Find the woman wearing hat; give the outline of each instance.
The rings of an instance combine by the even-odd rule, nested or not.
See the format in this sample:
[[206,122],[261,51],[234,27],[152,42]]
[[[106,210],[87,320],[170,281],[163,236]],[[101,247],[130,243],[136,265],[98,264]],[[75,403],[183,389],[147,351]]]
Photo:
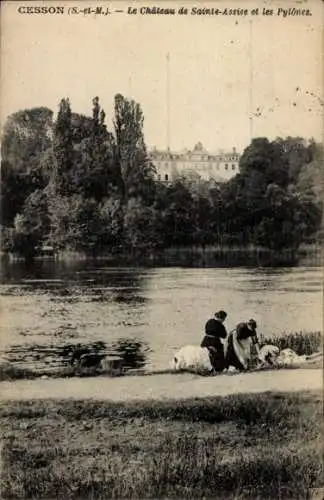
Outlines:
[[255,319],[251,319],[247,322],[238,324],[234,330],[229,334],[226,347],[225,362],[225,368],[232,366],[241,371],[248,369],[251,358],[251,348],[254,344],[258,355],[259,351],[258,339],[256,330],[257,326]]
[[224,357],[224,349],[223,344],[221,340],[226,338],[227,334],[224,324],[223,324],[227,316],[227,312],[220,310],[214,314],[214,317],[208,320],[205,326],[205,335],[201,343],[201,347],[209,349],[209,354],[211,363],[215,371],[219,372],[223,371],[224,367],[225,358]]

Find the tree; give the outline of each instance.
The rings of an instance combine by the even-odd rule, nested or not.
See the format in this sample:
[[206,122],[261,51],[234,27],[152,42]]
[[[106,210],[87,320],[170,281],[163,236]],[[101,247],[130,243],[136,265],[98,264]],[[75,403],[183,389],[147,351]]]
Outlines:
[[287,159],[288,167],[289,178],[289,182],[296,184],[301,170],[303,166],[309,163],[312,159],[312,153],[310,148],[307,144],[306,140],[300,137],[288,137],[284,139],[280,138],[276,139],[275,143],[280,147],[284,157]]
[[124,244],[124,208],[119,197],[111,195],[109,198],[105,198],[98,207],[100,222],[100,245],[102,249],[108,249],[111,253],[115,253],[122,249]]
[[69,99],[62,99],[60,103],[57,119],[54,128],[53,148],[54,162],[54,175],[55,193],[63,196],[71,194],[72,188],[72,178],[71,174],[74,156],[73,149],[72,116],[72,114]]
[[16,252],[28,259],[33,258],[47,237],[49,230],[49,221],[47,205],[47,200],[44,192],[40,190],[36,190],[25,201],[22,213],[16,214],[14,222],[14,231],[12,237],[12,245],[10,249],[12,252]]
[[93,122],[92,117],[86,116],[85,115],[72,112],[71,119],[72,135],[73,145],[80,144],[84,139],[88,139],[91,137],[93,129]]
[[212,215],[212,207],[209,199],[201,195],[197,194],[192,196],[193,202],[194,225],[193,238],[193,242],[198,245],[202,245],[203,247],[207,244],[213,243],[216,239],[213,232]]
[[[74,119],[74,124],[73,135],[77,137],[77,141],[74,145],[74,159],[71,180],[72,191],[77,194],[81,194],[87,198],[95,198],[99,203],[106,197],[120,193],[122,182],[119,169],[115,159],[115,147],[113,135],[107,131],[105,123],[105,115],[104,110],[100,108],[99,101],[99,97],[93,98],[93,114],[92,118],[86,120],[78,115]],[[81,123],[81,130],[80,134],[77,133],[76,124]]]
[[263,218],[255,228],[254,233],[255,242],[276,251],[286,248],[297,250],[302,241],[319,227],[321,216],[321,212],[314,202],[314,198],[303,195],[293,188],[285,190],[274,183],[268,186],[265,196],[265,205]]
[[30,172],[38,163],[40,154],[47,150],[51,146],[53,122],[53,113],[50,109],[43,107],[33,108],[19,111],[9,116],[4,126],[1,144],[1,153],[3,161],[9,164],[14,171],[26,174]]
[[77,238],[73,235],[73,231],[72,227],[74,223],[74,206],[76,203],[73,196],[62,196],[55,193],[55,187],[52,183],[47,190],[47,194],[50,222],[49,243],[57,250],[67,250],[74,249],[74,242]]
[[300,191],[304,192],[308,192],[310,191],[314,193],[316,198],[317,202],[322,204],[324,199],[324,151],[323,144],[311,141],[309,148],[311,158],[310,162],[303,165],[299,173],[297,181],[297,187]]
[[240,245],[245,245],[256,241],[257,228],[265,225],[265,218],[269,212],[269,201],[266,194],[270,185],[274,183],[281,189],[286,189],[289,182],[288,161],[280,144],[276,142],[271,142],[265,138],[256,138],[244,151],[240,161],[240,174],[226,183],[222,190],[223,215],[221,225],[223,232],[229,236],[227,240]]
[[282,187],[287,187],[289,180],[289,171],[288,160],[285,156],[281,146],[275,141],[271,142],[266,138],[255,138],[252,142],[244,151],[240,161],[240,171],[245,181],[246,190],[250,191],[251,195],[261,193],[266,191],[268,185],[273,182]]
[[53,113],[49,108],[33,108],[17,112],[9,116],[4,127],[1,146],[2,157],[1,166],[1,192],[2,224],[9,226],[13,225],[14,218],[17,213],[21,212],[25,199],[35,190],[44,188],[46,182],[41,165],[41,159],[51,146],[53,122],[52,124]]
[[229,207],[226,207],[224,195],[225,189],[225,185],[216,185],[211,187],[209,191],[210,214],[211,222],[211,231],[213,235],[213,243],[222,244],[225,236],[227,234],[228,230],[226,223],[227,219],[228,211]]
[[100,231],[100,221],[97,202],[93,199],[85,199],[80,195],[62,196],[58,195],[50,198],[49,204],[50,208],[51,228],[49,239],[52,245],[58,250],[77,251],[83,251],[86,253],[92,253],[97,245]]
[[114,119],[115,141],[115,157],[120,173],[122,181],[123,197],[126,203],[131,198],[140,198],[143,203],[150,204],[154,201],[154,168],[148,157],[143,132],[143,127],[144,117],[140,105],[132,100],[125,99],[120,93],[115,96],[115,115]]
[[239,174],[219,188],[216,198],[213,201],[213,209],[214,223],[217,229],[217,240],[219,244],[248,245],[251,241],[251,228],[255,226],[262,218],[263,197],[261,188],[258,183],[250,190],[250,183],[249,174],[243,175]]
[[160,248],[163,244],[163,235],[158,230],[158,226],[157,222],[158,214],[153,206],[145,206],[133,197],[128,203],[125,210],[124,221],[124,233],[127,247],[131,249],[132,253],[141,254]]
[[112,134],[108,133],[105,124],[105,115],[104,110],[100,108],[99,101],[99,97],[93,98],[93,107],[92,128],[91,135],[88,140],[84,142],[86,154],[83,173],[82,184],[82,189],[85,197],[92,197],[100,202],[104,198],[119,191],[121,184],[120,172],[116,165],[114,155],[114,140]]
[[30,183],[28,178],[28,174],[23,174],[15,171],[7,161],[1,161],[1,223],[6,226],[12,226],[15,217],[22,209],[26,197],[31,189]]
[[[311,194],[295,188],[292,179],[300,168],[302,173],[304,167],[299,167],[310,158],[311,153],[300,138],[277,139],[271,143],[268,139],[260,138],[253,140],[251,144],[244,152],[241,159],[241,173],[222,186],[213,203],[213,219],[218,221],[218,238],[243,245],[251,243],[258,244],[277,251],[287,247],[296,249],[306,237],[318,228],[319,220],[319,208]],[[295,150],[301,151],[299,158],[295,156]]]
[[193,235],[195,231],[195,224],[194,201],[187,187],[180,181],[178,180],[158,193],[163,196],[156,197],[154,207],[158,214],[156,223],[159,233],[164,235],[164,240],[165,246],[185,246],[193,243]]

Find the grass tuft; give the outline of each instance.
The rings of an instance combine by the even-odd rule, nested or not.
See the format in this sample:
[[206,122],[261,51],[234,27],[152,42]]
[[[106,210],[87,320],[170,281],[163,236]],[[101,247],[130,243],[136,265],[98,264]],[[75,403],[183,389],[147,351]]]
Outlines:
[[310,355],[323,349],[323,337],[321,332],[305,332],[302,331],[298,332],[282,334],[279,338],[275,336],[264,338],[262,344],[272,344],[277,346],[281,350],[288,348],[292,349],[298,356],[305,355]]

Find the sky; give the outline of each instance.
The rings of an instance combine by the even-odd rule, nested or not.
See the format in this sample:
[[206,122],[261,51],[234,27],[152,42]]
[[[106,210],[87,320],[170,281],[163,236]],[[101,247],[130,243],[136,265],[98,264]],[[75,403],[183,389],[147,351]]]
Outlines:
[[[139,102],[143,108],[145,141],[149,147],[165,148],[168,144],[167,135],[167,53],[170,54],[169,69],[170,149],[192,148],[199,140],[210,152],[235,147],[241,152],[249,143],[251,138],[250,117],[253,116],[253,137],[301,136],[321,140],[323,133],[323,108],[318,99],[323,97],[323,65],[322,46],[323,4],[320,0],[292,2],[227,0],[198,2],[115,2],[67,2],[59,1],[33,2],[3,1],[1,8],[1,127],[8,115],[19,110],[39,106],[46,106],[57,112],[60,98],[69,97],[74,112],[91,115],[93,97],[98,96],[106,114],[107,128],[112,129],[113,104],[114,94],[120,93]],[[100,6],[127,10],[128,7],[157,6],[165,8],[195,7],[206,8],[259,8],[259,16],[196,16],[130,15],[125,12],[104,16],[67,15],[67,8],[73,5],[80,8]],[[19,14],[17,10],[20,5],[66,6],[65,15]],[[312,16],[277,16],[277,9],[283,8],[310,8]],[[263,7],[275,10],[272,16],[261,16]]]

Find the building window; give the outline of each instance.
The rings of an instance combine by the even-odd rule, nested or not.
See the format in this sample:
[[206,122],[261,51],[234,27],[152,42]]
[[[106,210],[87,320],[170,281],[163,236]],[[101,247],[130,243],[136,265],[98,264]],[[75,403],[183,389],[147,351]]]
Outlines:
[[168,181],[168,174],[165,174],[165,181]]
[[225,164],[225,170],[228,170],[228,164]]
[[235,170],[236,169],[236,165],[234,164],[232,164],[232,170]]
[[165,162],[165,167],[168,168],[168,162]]
[[161,179],[161,175],[159,173],[158,178],[159,182]]

